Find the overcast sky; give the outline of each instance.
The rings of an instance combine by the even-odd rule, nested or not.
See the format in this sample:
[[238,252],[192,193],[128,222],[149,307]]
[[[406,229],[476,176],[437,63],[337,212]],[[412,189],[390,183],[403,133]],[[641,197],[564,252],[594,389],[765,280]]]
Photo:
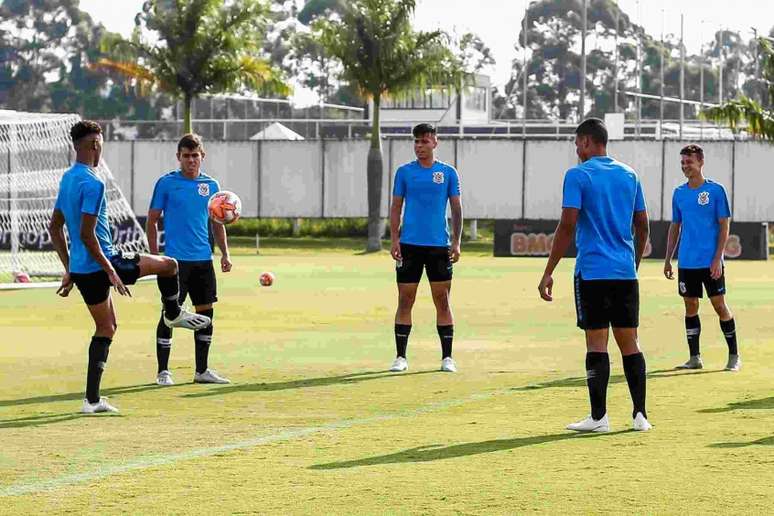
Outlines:
[[[774,25],[774,0],[619,0],[619,5],[636,23],[644,25],[647,31],[656,38],[660,37],[663,26],[666,33],[680,34],[680,13],[685,13],[684,35],[688,52],[695,53],[699,51],[702,41],[706,42],[718,28],[723,27],[742,32],[743,39],[752,38],[752,26],[766,34]],[[468,31],[477,33],[492,50],[497,63],[496,67],[491,73],[495,85],[501,86],[509,79],[512,60],[517,56],[514,47],[526,4],[526,0],[418,0],[415,22],[417,28],[427,30],[438,28],[461,34]],[[140,10],[143,0],[80,0],[81,8],[90,13],[95,20],[102,23],[110,30],[128,35],[134,26],[134,16]]]

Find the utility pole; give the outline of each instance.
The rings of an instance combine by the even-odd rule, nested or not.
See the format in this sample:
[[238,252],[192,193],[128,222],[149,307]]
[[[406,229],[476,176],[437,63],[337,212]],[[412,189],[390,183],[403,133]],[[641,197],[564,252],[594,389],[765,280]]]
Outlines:
[[[703,28],[704,22],[702,19],[700,26],[700,39],[701,43],[699,59],[700,71],[700,114],[704,109],[704,64],[703,55],[704,51],[703,32]],[[699,117],[700,119],[700,139],[703,139],[704,119],[703,117]]]
[[618,75],[619,65],[619,44],[618,40],[619,34],[619,27],[620,9],[616,1],[615,8],[615,38],[614,61],[614,111],[619,113],[619,85]]
[[659,107],[660,111],[659,126],[659,133],[660,139],[664,139],[663,132],[664,110],[664,54],[665,50],[664,39],[664,11],[662,8],[661,13],[661,38],[660,59],[660,103]]

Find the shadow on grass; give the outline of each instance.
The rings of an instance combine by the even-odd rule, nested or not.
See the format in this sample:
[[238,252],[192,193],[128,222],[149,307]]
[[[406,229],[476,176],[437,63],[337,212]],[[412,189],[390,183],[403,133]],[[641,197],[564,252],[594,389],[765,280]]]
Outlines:
[[[518,391],[527,391],[551,388],[577,388],[586,386],[586,377],[567,377],[528,385],[521,387],[515,387],[511,390]],[[678,376],[683,376],[707,374],[725,372],[722,370],[681,371],[673,369],[662,369],[648,372],[648,379],[666,378]],[[624,375],[611,375],[609,384],[624,383],[626,380]]]
[[353,384],[378,379],[439,373],[439,370],[427,370],[408,373],[394,373],[386,371],[372,371],[327,377],[309,378],[272,383],[237,384],[225,387],[215,388],[200,392],[181,395],[185,398],[197,398],[222,395],[238,392],[267,392],[344,384]]
[[735,410],[757,410],[774,409],[774,396],[760,399],[728,403],[726,407],[703,409],[696,412],[701,413],[718,413],[727,412]]
[[[8,400],[0,400],[0,407],[11,406],[24,405],[40,403],[47,403],[65,401],[82,401],[84,397],[84,391],[78,391],[78,392],[32,397]],[[141,392],[156,389],[160,387],[155,384],[144,384],[101,389],[101,395],[106,396]]]
[[770,446],[774,446],[774,435],[749,442],[735,442],[715,443],[708,446],[708,447],[713,448],[727,449],[730,448],[738,448],[759,445]]
[[624,433],[633,432],[633,430],[623,430],[618,432],[581,434],[575,433],[566,433],[515,438],[509,439],[500,439],[446,446],[438,444],[417,447],[391,454],[377,456],[354,460],[328,463],[310,466],[309,469],[318,470],[344,469],[364,466],[416,462],[427,462],[483,454],[572,439],[584,439],[608,436]]
[[25,417],[7,420],[0,420],[0,429],[13,428],[20,428],[41,426],[50,424],[63,422],[83,417],[83,414],[73,413],[65,413],[63,414],[48,414],[36,416]]

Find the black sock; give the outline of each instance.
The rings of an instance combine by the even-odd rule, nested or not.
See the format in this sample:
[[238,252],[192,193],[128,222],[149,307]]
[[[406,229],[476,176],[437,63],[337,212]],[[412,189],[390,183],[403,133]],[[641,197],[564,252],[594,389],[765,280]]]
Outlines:
[[720,321],[720,326],[722,330],[726,340],[729,350],[729,354],[738,355],[737,342],[735,323],[735,321],[733,318],[727,321]]
[[591,407],[591,414],[593,419],[598,420],[602,419],[606,413],[606,395],[610,373],[610,365],[608,352],[587,352],[586,357],[586,363],[587,383]]
[[396,356],[406,358],[406,353],[408,341],[409,336],[411,331],[412,325],[400,324],[395,324],[394,328],[396,348]]
[[623,356],[623,365],[625,374],[633,404],[633,408],[632,417],[634,418],[637,412],[641,412],[645,418],[647,418],[646,407],[646,363],[642,352],[634,354]]
[[[195,351],[196,373],[203,373],[208,367],[208,355],[211,343],[213,331],[213,326],[212,323],[208,326],[200,330],[196,330],[194,333],[195,345]],[[214,310],[212,309],[207,309],[209,310],[197,311],[198,314],[213,318]]]
[[97,403],[100,399],[100,385],[101,379],[107,360],[110,346],[112,339],[107,337],[103,337],[93,336],[89,348],[89,355],[87,373],[86,398],[91,403]]
[[179,294],[178,275],[176,275],[167,277],[157,276],[157,282],[159,290],[162,296],[163,307],[167,318],[172,319],[176,318],[180,313],[180,309],[178,301]]
[[172,328],[167,327],[163,320],[163,315],[158,322],[156,333],[156,349],[158,368],[158,372],[170,369],[168,364],[171,350],[172,340]]
[[685,322],[686,334],[689,347],[690,356],[696,356],[700,354],[700,341],[701,325],[699,315],[697,315],[690,317],[685,316]]
[[437,331],[440,339],[442,350],[442,358],[452,357],[452,350],[454,327],[453,325],[437,325]]

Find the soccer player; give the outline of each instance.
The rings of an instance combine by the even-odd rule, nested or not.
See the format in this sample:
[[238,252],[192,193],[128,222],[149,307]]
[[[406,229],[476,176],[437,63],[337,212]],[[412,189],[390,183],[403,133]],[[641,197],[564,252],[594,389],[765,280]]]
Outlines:
[[[423,270],[426,270],[437,315],[437,328],[442,350],[441,371],[456,372],[457,368],[452,356],[454,320],[450,305],[450,292],[452,276],[452,264],[459,260],[463,218],[458,174],[454,167],[434,158],[438,142],[435,126],[423,122],[413,128],[414,150],[417,159],[398,168],[396,172],[390,214],[391,242],[391,254],[396,263],[398,291],[398,304],[395,320],[396,357],[389,371],[399,372],[407,370],[406,349],[412,325],[412,309]],[[447,201],[450,207],[452,222],[452,235],[450,240],[446,217]],[[401,213],[405,206],[401,225]]]
[[[209,235],[208,201],[219,189],[219,183],[201,170],[205,154],[201,138],[195,134],[185,134],[178,143],[176,156],[179,162],[179,169],[166,174],[156,182],[148,214],[146,231],[148,236],[151,254],[158,254],[158,222],[163,213],[165,244],[165,255],[176,259],[179,267],[180,303],[189,295],[197,313],[212,319],[214,312],[213,305],[217,300],[217,287]],[[208,367],[208,358],[213,332],[211,324],[194,332],[195,354],[195,366],[194,383],[226,384],[231,382]],[[156,347],[158,368],[156,381],[158,385],[174,385],[168,365],[172,341],[172,330],[160,319],[157,326]],[[221,252],[220,268],[222,272],[229,272],[232,267],[225,228],[222,224],[215,223],[211,225],[214,238]]]
[[670,280],[674,278],[671,260],[679,240],[678,261],[678,290],[685,303],[685,324],[690,356],[687,362],[676,368],[681,369],[701,369],[703,365],[700,353],[700,339],[701,325],[699,315],[699,298],[703,297],[703,286],[720,321],[720,326],[727,342],[729,354],[725,370],[730,371],[740,371],[741,361],[738,351],[735,322],[732,314],[725,301],[726,292],[723,259],[724,248],[729,235],[730,209],[725,189],[721,184],[705,178],[703,174],[704,158],[703,148],[696,144],[685,146],[680,152],[682,170],[688,181],[674,189],[672,203],[672,222],[669,229],[664,274]]
[[[74,285],[78,287],[96,326],[89,348],[86,393],[82,408],[82,413],[119,412],[99,393],[102,374],[108,357],[109,348],[116,330],[116,314],[110,294],[111,285],[121,295],[131,296],[127,285],[134,284],[139,277],[157,274],[164,307],[164,324],[170,327],[180,327],[197,330],[210,324],[210,318],[181,310],[178,303],[178,269],[176,261],[171,258],[119,252],[113,246],[108,216],[104,182],[97,176],[95,169],[99,163],[103,144],[101,127],[93,121],[80,121],[71,128],[71,136],[76,153],[76,163],[63,174],[49,229],[53,245],[66,271],[56,294],[66,298]],[[71,243],[69,250],[64,230],[66,224]]]
[[[556,230],[548,262],[538,288],[542,299],[552,302],[553,272],[568,248],[574,232],[578,252],[574,276],[577,325],[585,331],[587,383],[591,405],[591,416],[566,427],[571,430],[591,432],[608,432],[610,427],[606,407],[606,394],[610,373],[610,364],[607,349],[610,326],[622,356],[624,370],[633,404],[633,428],[643,432],[651,428],[646,411],[646,363],[638,344],[639,298],[637,271],[648,237],[649,224],[643,192],[638,176],[632,168],[608,156],[606,149],[609,134],[601,119],[589,118],[576,127],[575,149],[581,163],[565,172],[561,219]],[[637,237],[633,241],[632,226]]]

